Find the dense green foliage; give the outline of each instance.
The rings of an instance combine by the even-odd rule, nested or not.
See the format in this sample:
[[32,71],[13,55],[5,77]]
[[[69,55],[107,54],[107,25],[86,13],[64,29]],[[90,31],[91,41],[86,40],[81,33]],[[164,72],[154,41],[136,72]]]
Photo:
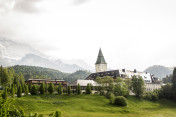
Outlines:
[[86,89],[86,94],[91,94],[92,92],[90,84],[88,82]]
[[131,82],[132,92],[138,97],[139,97],[143,96],[145,88],[144,81],[141,76],[132,76]]
[[85,79],[90,73],[90,72],[82,70],[77,71],[71,74],[69,73],[64,73],[60,71],[52,69],[39,67],[32,66],[18,65],[14,65],[16,66],[9,67],[9,69],[13,68],[16,74],[17,73],[22,73],[24,76],[25,80],[30,79],[61,79],[65,80],[69,82],[72,82],[78,79]]
[[25,95],[28,95],[29,91],[28,85],[25,85]]
[[69,90],[67,92],[69,96],[71,93],[71,86],[68,86],[67,90]]
[[77,90],[76,90],[78,95],[82,93],[81,90],[79,83],[77,86]]
[[45,88],[44,83],[41,83],[40,86],[39,90],[40,94],[44,94],[45,92]]
[[127,101],[125,97],[121,96],[117,96],[115,99],[114,104],[120,106],[127,106]]
[[4,99],[7,99],[7,88],[6,86],[2,95],[3,100]]
[[58,94],[61,95],[62,95],[63,91],[63,89],[61,83],[59,83],[58,90]]
[[20,84],[18,87],[17,93],[17,97],[21,97],[22,95],[22,88]]
[[50,83],[48,89],[48,91],[51,95],[54,91],[54,88],[53,83]]
[[37,95],[37,90],[36,85],[33,85],[31,89],[31,95]]

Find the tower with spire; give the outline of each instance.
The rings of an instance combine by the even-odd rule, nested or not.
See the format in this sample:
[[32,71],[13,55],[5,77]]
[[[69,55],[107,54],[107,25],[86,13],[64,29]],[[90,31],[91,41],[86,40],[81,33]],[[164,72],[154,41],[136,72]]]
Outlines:
[[104,58],[103,54],[101,50],[101,49],[100,47],[99,51],[96,63],[95,62],[95,66],[96,72],[102,72],[107,71],[107,64]]

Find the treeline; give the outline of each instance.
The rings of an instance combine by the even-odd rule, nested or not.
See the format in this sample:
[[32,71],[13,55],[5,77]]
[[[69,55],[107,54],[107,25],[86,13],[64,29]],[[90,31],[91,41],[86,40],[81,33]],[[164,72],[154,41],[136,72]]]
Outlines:
[[64,80],[70,82],[72,82],[78,79],[85,79],[90,73],[90,72],[83,70],[79,70],[73,73],[64,73],[60,71],[52,69],[39,67],[32,66],[18,65],[14,65],[16,66],[8,67],[8,69],[9,69],[13,68],[16,74],[17,73],[22,73],[25,79],[25,80],[30,79],[59,79]]

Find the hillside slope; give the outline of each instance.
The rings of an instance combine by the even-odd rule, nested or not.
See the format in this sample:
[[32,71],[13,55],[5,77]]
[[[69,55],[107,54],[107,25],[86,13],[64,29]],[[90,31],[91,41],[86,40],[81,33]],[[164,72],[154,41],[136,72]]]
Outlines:
[[156,65],[152,66],[148,68],[145,70],[144,71],[144,72],[148,72],[155,75],[156,76],[160,78],[163,78],[167,76],[168,75],[172,74],[173,70],[170,68],[163,66],[159,65]]

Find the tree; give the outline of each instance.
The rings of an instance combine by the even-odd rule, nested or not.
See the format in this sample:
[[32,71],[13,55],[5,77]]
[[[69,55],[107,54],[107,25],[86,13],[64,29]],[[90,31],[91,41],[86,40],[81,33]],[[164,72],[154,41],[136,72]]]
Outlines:
[[69,96],[71,93],[71,87],[69,85],[67,89],[68,91],[67,90]]
[[44,84],[43,82],[40,86],[39,90],[40,92],[40,94],[44,94],[45,93],[45,89]]
[[45,84],[45,95],[48,91],[48,84]]
[[58,90],[58,94],[61,95],[62,95],[63,91],[61,83],[59,83]]
[[25,85],[25,95],[28,95],[29,92],[28,85]]
[[37,89],[35,85],[33,85],[31,91],[31,95],[37,95]]
[[172,89],[173,95],[173,99],[176,100],[175,97],[176,99],[176,66],[173,71],[172,82]]
[[14,88],[14,84],[12,84],[11,89],[11,96],[14,97],[15,89]]
[[2,96],[4,98],[2,99],[7,99],[7,87],[5,86],[4,92]]
[[128,94],[128,88],[126,84],[123,80],[117,80],[117,82],[114,89],[114,92],[116,96],[127,96]]
[[21,97],[22,95],[22,88],[20,84],[17,91],[17,97]]
[[115,97],[113,93],[110,93],[110,97],[109,100],[111,104],[113,104],[115,100]]
[[48,91],[51,95],[53,93],[54,89],[53,84],[51,82],[48,88]]
[[143,96],[145,88],[144,80],[143,80],[141,76],[134,76],[136,75],[132,76],[131,82],[132,92],[138,97],[139,97]]
[[78,95],[81,94],[81,89],[79,83],[77,86],[77,93]]
[[91,88],[89,83],[88,82],[86,89],[86,94],[91,94],[92,93]]
[[8,86],[10,81],[10,79],[7,68],[1,68],[1,77],[0,78],[2,87]]

